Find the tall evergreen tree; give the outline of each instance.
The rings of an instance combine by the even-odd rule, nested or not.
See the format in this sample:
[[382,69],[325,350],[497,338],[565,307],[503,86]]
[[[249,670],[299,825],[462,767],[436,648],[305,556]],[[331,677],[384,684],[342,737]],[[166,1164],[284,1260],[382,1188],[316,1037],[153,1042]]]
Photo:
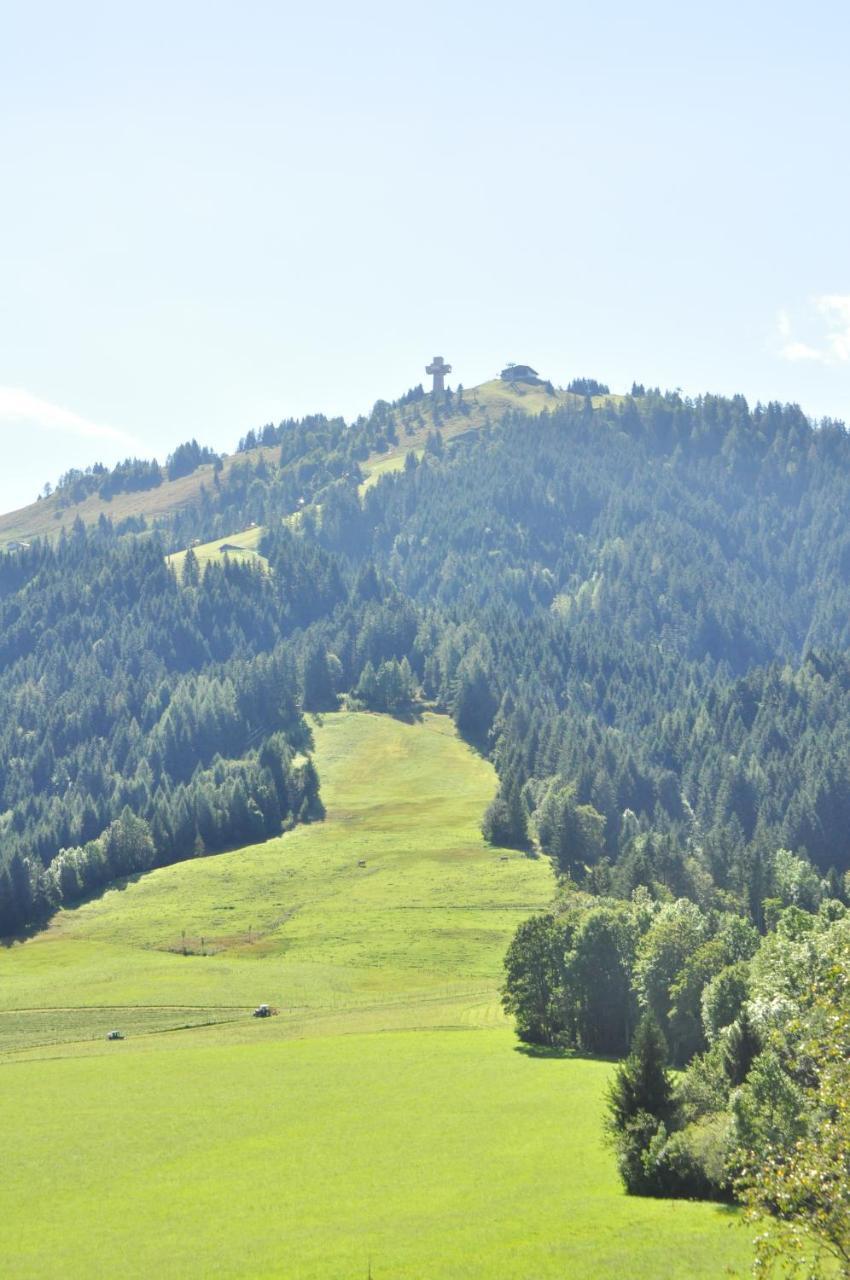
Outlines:
[[609,1091],[608,1104],[610,1123],[614,1131],[621,1133],[643,1112],[659,1122],[670,1122],[674,1109],[672,1083],[667,1069],[668,1049],[661,1027],[652,1012],[647,1012],[642,1017],[635,1031],[629,1055],[617,1068]]

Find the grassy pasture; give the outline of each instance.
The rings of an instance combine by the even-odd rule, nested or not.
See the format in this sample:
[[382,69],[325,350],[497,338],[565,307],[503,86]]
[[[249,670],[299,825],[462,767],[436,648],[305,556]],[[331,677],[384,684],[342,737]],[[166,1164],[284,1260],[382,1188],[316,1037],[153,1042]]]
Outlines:
[[[117,494],[107,501],[95,494],[88,496],[81,504],[60,506],[60,495],[56,494],[14,511],[0,515],[0,547],[13,538],[26,540],[36,537],[52,538],[64,530],[70,531],[78,515],[85,525],[95,524],[102,515],[118,523],[126,518],[144,516],[149,522],[198,502],[202,486],[211,489],[214,478],[214,466],[210,463],[200,467],[190,475],[171,480],[164,479],[160,486],[147,490]],[[220,478],[224,483],[233,467],[241,463],[242,455],[232,454],[223,458],[223,466]],[[279,447],[269,447],[260,450],[269,464],[277,463]]]
[[[428,715],[415,726],[368,714],[338,714],[315,727],[316,751],[328,820],[258,846],[153,872],[55,919],[48,931],[0,952],[0,1131],[4,1136],[4,1170],[0,1185],[0,1274],[7,1276],[195,1275],[347,1278],[390,1277],[719,1277],[732,1265],[743,1275],[748,1240],[734,1216],[708,1205],[641,1201],[624,1197],[599,1131],[609,1063],[531,1057],[519,1049],[497,1003],[501,956],[517,920],[546,903],[553,888],[548,864],[485,847],[478,831],[479,814],[496,786],[491,767],[459,742],[446,718]],[[261,1022],[248,1014],[259,1000],[276,1005],[281,1015]],[[128,1039],[108,1045],[103,1036],[116,1025]]]
[[[329,716],[314,731],[328,819],[258,846],[158,870],[74,910],[58,913],[50,928],[23,945],[0,953],[0,1010],[70,1007],[69,1040],[91,1040],[89,1010],[100,1006],[161,1005],[170,1023],[173,1006],[209,1008],[252,1007],[263,1000],[281,1009],[270,1033],[292,1035],[323,1021],[355,1031],[364,1016],[369,1029],[380,1024],[383,1008],[391,1026],[433,1024],[436,1018],[466,1026],[470,1017],[500,1020],[496,995],[505,944],[519,919],[548,902],[553,884],[548,863],[509,852],[507,860],[484,844],[477,826],[482,808],[495,788],[491,767],[456,739],[448,718],[427,714],[417,726],[366,713]],[[61,973],[61,1001],[53,981]]]
[[375,485],[383,475],[402,470],[408,453],[412,452],[420,459],[425,451],[421,445],[416,445],[410,438],[387,453],[375,456],[364,463],[363,468],[367,473],[366,477],[359,487],[361,495]]
[[5,1160],[2,1201],[29,1204],[28,1212],[2,1226],[4,1275],[100,1276],[119,1268],[122,1275],[288,1276],[304,1280],[366,1276],[370,1261],[373,1280],[467,1277],[721,1277],[726,1263],[740,1259],[741,1232],[723,1210],[697,1204],[626,1200],[598,1135],[607,1065],[595,1062],[535,1060],[517,1052],[510,1031],[435,1031],[316,1038],[235,1046],[208,1041],[163,1054],[134,1054],[129,1040],[99,1058],[19,1063],[4,1070],[4,1131],[21,1137],[14,1160]]
[[[210,542],[198,545],[193,548],[201,571],[209,561],[220,563],[225,555],[242,560],[255,560],[267,568],[268,562],[259,552],[258,547],[264,530],[260,525],[241,532],[218,538]],[[166,557],[167,562],[181,579],[186,550],[182,550]],[[236,549],[223,552],[219,549],[224,544]]]

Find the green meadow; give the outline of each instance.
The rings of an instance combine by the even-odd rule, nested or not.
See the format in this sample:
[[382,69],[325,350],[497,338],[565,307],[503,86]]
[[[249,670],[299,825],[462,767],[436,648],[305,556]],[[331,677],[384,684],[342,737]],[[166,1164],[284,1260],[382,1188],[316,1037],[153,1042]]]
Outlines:
[[[268,561],[257,551],[263,532],[263,527],[255,525],[250,528],[207,543],[198,544],[193,547],[198,564],[201,571],[208,562],[221,562],[226,556],[243,561],[257,561],[265,567]],[[184,550],[167,555],[166,560],[181,578],[187,552]],[[222,552],[222,546],[226,546],[229,550]]]
[[[502,954],[518,921],[548,903],[553,888],[548,862],[486,847],[477,826],[495,786],[493,768],[458,740],[448,719],[427,714],[415,725],[375,715],[340,713],[314,725],[315,749],[328,818],[261,845],[156,871],[56,917],[47,931],[0,951],[0,1127],[5,1144],[0,1196],[0,1274],[11,1276],[158,1276],[409,1277],[716,1277],[747,1272],[749,1238],[734,1214],[711,1205],[625,1197],[600,1133],[609,1063],[533,1056],[519,1046],[498,1004]],[[273,1004],[278,1016],[260,1021],[249,1013],[258,1002]],[[105,1041],[113,1026],[127,1039]]]

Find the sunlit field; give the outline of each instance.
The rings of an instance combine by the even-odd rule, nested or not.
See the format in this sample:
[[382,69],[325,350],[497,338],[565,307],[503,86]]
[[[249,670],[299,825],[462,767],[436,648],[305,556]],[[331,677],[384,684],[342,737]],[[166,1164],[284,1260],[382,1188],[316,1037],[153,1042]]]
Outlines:
[[[56,918],[48,931],[0,952],[0,1114],[5,1152],[0,1194],[0,1273],[15,1276],[185,1276],[402,1277],[716,1277],[746,1270],[749,1239],[734,1215],[715,1206],[632,1199],[623,1194],[600,1130],[610,1063],[533,1057],[520,1048],[497,1003],[502,954],[518,921],[548,903],[553,885],[548,862],[485,846],[477,829],[481,811],[496,788],[492,768],[457,739],[447,718],[427,715],[416,725],[372,715],[338,714],[313,728],[327,820],[259,846],[161,869]],[[269,1020],[250,1017],[260,1001],[279,1011]],[[113,1027],[127,1039],[106,1042]]]

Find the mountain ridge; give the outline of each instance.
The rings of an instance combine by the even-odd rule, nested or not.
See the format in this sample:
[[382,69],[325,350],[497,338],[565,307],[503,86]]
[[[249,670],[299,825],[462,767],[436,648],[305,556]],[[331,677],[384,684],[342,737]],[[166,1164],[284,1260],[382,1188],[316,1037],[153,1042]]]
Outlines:
[[[117,524],[142,520],[149,524],[172,516],[198,503],[217,483],[227,483],[234,468],[249,460],[275,467],[281,450],[260,444],[229,454],[222,454],[219,473],[213,463],[203,463],[190,474],[170,480],[163,466],[161,484],[132,492],[119,492],[106,499],[93,492],[75,503],[57,489],[48,496],[9,512],[0,513],[0,550],[11,541],[28,541],[38,537],[55,537],[70,531],[77,517],[88,526],[105,517]],[[439,428],[447,442],[465,431],[476,430],[496,416],[515,409],[532,417],[559,407],[577,407],[585,398],[569,391],[505,382],[497,378],[463,391],[451,393],[448,402],[444,401]],[[402,432],[398,443],[369,453],[362,463],[366,485],[374,484],[381,475],[400,468],[408,451],[423,449],[434,422],[417,423],[414,416],[433,405],[433,398],[424,394],[421,399],[408,404],[397,402],[393,405]],[[620,401],[619,396],[594,396],[596,407],[605,400]],[[350,431],[357,431],[357,422],[349,425]]]

